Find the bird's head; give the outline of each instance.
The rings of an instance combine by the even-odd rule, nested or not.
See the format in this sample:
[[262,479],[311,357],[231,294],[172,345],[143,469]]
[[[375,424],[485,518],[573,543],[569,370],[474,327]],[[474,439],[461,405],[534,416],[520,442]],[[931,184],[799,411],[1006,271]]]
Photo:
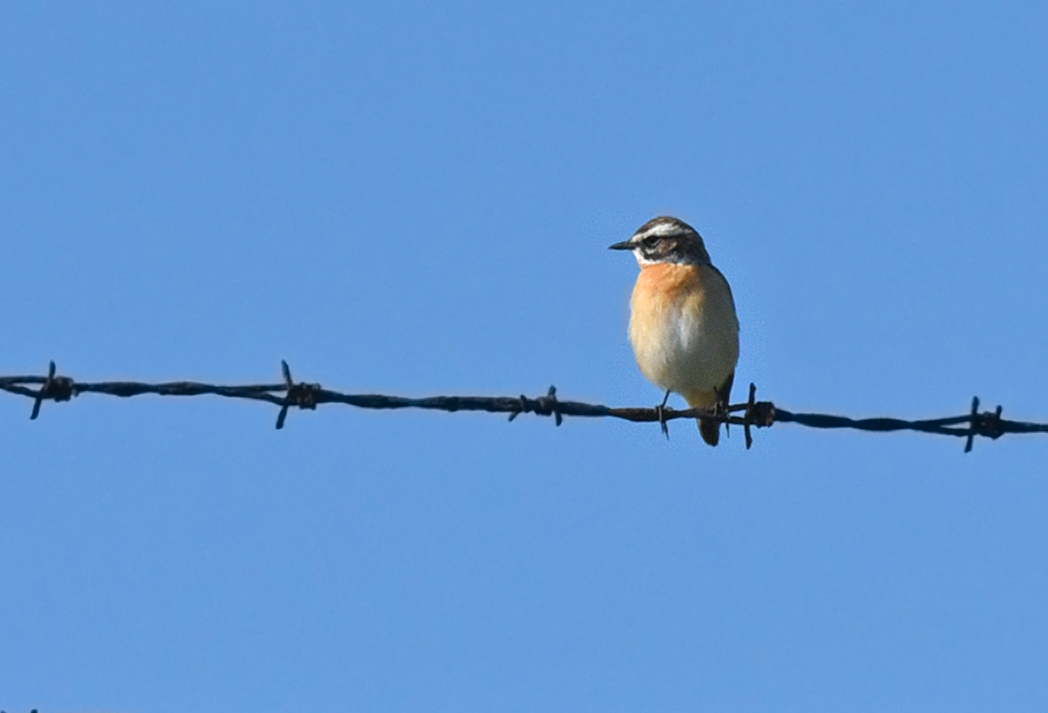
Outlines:
[[710,264],[710,259],[701,237],[697,231],[685,222],[672,217],[663,216],[652,219],[639,228],[629,240],[611,245],[609,249],[624,250],[631,250],[641,265],[660,263],[697,264]]

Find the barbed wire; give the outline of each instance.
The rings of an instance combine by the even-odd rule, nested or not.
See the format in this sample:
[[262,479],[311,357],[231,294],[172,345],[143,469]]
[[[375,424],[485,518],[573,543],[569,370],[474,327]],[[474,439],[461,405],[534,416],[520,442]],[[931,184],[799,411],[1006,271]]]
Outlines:
[[34,401],[30,419],[37,419],[44,401],[68,401],[81,394],[94,393],[123,397],[151,394],[166,396],[213,395],[266,402],[280,406],[275,428],[282,429],[290,408],[313,410],[320,404],[339,403],[367,409],[389,409],[412,408],[448,411],[480,411],[509,414],[510,422],[524,412],[553,417],[558,427],[565,417],[610,417],[636,422],[658,422],[668,438],[668,422],[676,419],[704,417],[743,427],[747,450],[753,445],[751,428],[765,428],[777,423],[794,423],[812,428],[829,429],[846,428],[873,432],[913,431],[966,438],[965,452],[971,451],[976,436],[996,439],[1007,433],[1048,433],[1048,424],[1013,421],[1001,417],[1002,409],[980,412],[978,397],[973,398],[970,412],[959,416],[922,420],[887,418],[854,419],[835,415],[791,412],[770,402],[756,400],[756,386],[750,383],[747,402],[729,406],[723,413],[699,409],[676,410],[669,408],[618,407],[559,400],[554,386],[544,395],[533,399],[523,395],[516,397],[444,396],[416,398],[371,394],[347,394],[322,388],[319,384],[294,381],[287,363],[282,361],[283,383],[228,386],[183,381],[152,384],[126,381],[89,383],[56,374],[56,364],[52,361],[46,376],[0,376],[0,390],[30,398]]

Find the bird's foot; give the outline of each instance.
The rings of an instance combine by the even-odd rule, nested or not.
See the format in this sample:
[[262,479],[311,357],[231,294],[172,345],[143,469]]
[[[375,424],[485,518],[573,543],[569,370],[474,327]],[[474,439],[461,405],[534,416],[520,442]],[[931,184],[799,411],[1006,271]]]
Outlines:
[[666,439],[669,440],[669,433],[668,422],[666,418],[666,412],[665,401],[661,404],[656,406],[655,408],[658,418],[661,430]]
[[[714,408],[714,414],[717,416],[728,416],[728,404],[725,402],[718,401]],[[723,421],[726,437],[730,438],[730,424],[727,419]]]

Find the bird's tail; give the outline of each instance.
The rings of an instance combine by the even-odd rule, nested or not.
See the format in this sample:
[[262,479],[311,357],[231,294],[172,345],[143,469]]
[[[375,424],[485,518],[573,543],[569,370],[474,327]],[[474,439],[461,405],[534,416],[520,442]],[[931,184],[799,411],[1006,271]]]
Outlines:
[[[720,422],[716,420],[707,418],[698,418],[697,421],[699,430],[703,440],[712,447],[718,445],[719,439]],[[689,394],[686,399],[690,407],[694,409],[704,409],[711,410],[717,405],[717,399],[715,393],[711,392],[706,392],[699,394]]]
[[707,419],[699,418],[698,421],[700,434],[705,442],[711,446],[717,446],[719,441],[719,431],[721,422],[711,419]]
[[[734,374],[732,374],[722,386],[715,392],[707,392],[687,395],[686,399],[691,408],[699,408],[711,410],[717,408],[722,408],[726,411],[728,405]],[[719,432],[722,421],[709,418],[697,418],[700,433],[704,441],[711,446],[717,446],[719,442]]]

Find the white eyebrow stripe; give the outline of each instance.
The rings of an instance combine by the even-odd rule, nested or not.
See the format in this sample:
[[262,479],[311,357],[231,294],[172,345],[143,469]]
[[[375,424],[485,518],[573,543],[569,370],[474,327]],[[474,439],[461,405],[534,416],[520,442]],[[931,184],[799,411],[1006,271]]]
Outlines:
[[672,235],[679,235],[688,232],[679,224],[666,221],[652,226],[643,232],[636,233],[635,236],[639,241],[647,237],[662,237]]

